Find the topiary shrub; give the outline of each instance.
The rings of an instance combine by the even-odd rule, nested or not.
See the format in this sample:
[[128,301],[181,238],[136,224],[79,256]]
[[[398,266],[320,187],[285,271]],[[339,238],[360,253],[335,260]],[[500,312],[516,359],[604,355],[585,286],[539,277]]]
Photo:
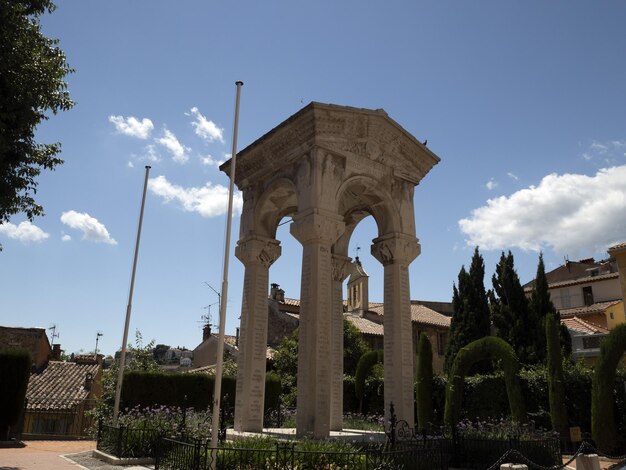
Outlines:
[[266,411],[275,409],[279,408],[281,391],[282,391],[281,384],[280,376],[274,372],[270,372],[266,374],[265,389],[265,393],[264,410]]
[[614,410],[614,389],[617,366],[626,349],[626,324],[621,324],[614,328],[603,340],[600,347],[600,357],[595,365],[595,371],[593,376],[591,418],[592,436],[601,452],[611,452],[617,450],[618,442],[618,436]]
[[375,364],[383,362],[383,351],[381,350],[367,352],[362,355],[358,362],[355,375],[355,393],[360,403],[359,408],[361,413],[363,410],[363,401],[365,393],[366,384],[366,380],[369,376]]
[[475,341],[460,349],[452,365],[447,386],[444,420],[446,425],[454,429],[459,420],[463,395],[464,380],[467,373],[475,363],[486,359],[499,360],[504,372],[507,393],[512,419],[518,422],[526,421],[524,402],[518,375],[519,371],[519,362],[511,346],[502,339],[495,337],[486,337]]
[[9,439],[9,428],[17,423],[19,417],[24,407],[24,402],[30,373],[31,363],[31,358],[29,352],[15,351],[8,351],[6,352],[0,352],[0,441],[4,441]]
[[417,412],[418,430],[421,432],[427,432],[433,422],[432,384],[433,380],[432,353],[432,347],[428,336],[422,332],[419,339],[418,346],[416,390]]
[[554,314],[548,314],[545,320],[545,327],[547,354],[547,367],[548,391],[552,429],[558,432],[562,438],[567,437],[569,430],[567,412],[565,404],[565,394],[561,347],[559,332],[560,331]]

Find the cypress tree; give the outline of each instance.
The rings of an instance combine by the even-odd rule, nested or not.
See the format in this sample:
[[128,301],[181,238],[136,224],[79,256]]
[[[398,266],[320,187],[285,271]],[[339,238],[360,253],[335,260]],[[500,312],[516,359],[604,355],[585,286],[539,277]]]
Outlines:
[[463,265],[458,276],[458,287],[453,285],[453,307],[454,311],[451,324],[445,359],[445,370],[449,371],[451,366],[458,351],[471,342],[486,336],[490,335],[490,319],[488,297],[484,285],[484,261],[476,246],[468,273]]
[[526,364],[533,364],[539,362],[540,358],[537,353],[535,342],[536,333],[539,331],[537,323],[529,307],[529,303],[514,267],[514,259],[510,250],[506,256],[503,251],[492,280],[494,290],[489,293],[491,312],[497,336],[503,339],[512,346],[521,363]]
[[547,355],[548,385],[549,400],[551,421],[553,429],[559,433],[561,437],[567,437],[568,433],[568,420],[567,411],[565,405],[565,386],[563,370],[561,349],[556,317],[554,313],[549,313],[545,320],[545,331]]

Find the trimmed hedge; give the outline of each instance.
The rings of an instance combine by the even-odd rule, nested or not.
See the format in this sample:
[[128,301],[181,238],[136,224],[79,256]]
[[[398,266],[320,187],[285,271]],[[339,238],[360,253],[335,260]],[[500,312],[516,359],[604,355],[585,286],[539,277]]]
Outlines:
[[364,395],[365,395],[366,382],[375,364],[383,362],[383,350],[377,350],[368,352],[362,355],[357,365],[355,376],[355,394],[360,403],[361,412],[362,412]]
[[600,348],[600,357],[595,365],[595,371],[593,379],[591,416],[592,420],[592,435],[599,449],[603,452],[609,453],[618,450],[618,445],[622,444],[619,440],[614,408],[614,391],[616,372],[617,367],[622,356],[626,351],[626,324],[621,324],[613,329],[602,342]]
[[24,407],[24,403],[31,367],[31,358],[29,353],[24,351],[7,351],[5,352],[0,352],[0,441],[8,440],[9,428],[17,423],[20,414]]
[[[123,408],[132,408],[136,406],[149,407],[162,405],[171,406],[183,406],[192,407],[197,410],[203,410],[212,405],[215,376],[203,374],[179,374],[159,372],[147,372],[133,371],[125,374],[124,379],[121,399]],[[222,395],[221,400],[224,406],[233,407],[235,402],[236,384],[236,378],[224,376],[222,380]]]
[[428,336],[422,332],[419,339],[418,346],[418,350],[416,380],[416,390],[417,412],[418,430],[421,432],[427,432],[433,421],[432,386],[433,378],[432,355],[432,347]]
[[460,418],[464,384],[466,374],[475,363],[487,359],[499,360],[504,371],[506,388],[512,419],[519,422],[526,421],[524,401],[518,376],[519,370],[519,362],[511,346],[502,339],[490,336],[475,341],[460,349],[453,363],[450,373],[446,391],[446,398],[444,418],[445,424],[454,429]]

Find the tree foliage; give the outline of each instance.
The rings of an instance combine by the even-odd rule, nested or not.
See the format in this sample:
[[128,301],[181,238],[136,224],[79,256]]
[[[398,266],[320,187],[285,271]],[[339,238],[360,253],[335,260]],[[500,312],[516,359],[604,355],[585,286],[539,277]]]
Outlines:
[[30,373],[31,363],[31,358],[28,352],[14,351],[8,351],[6,352],[0,352],[0,441],[8,440],[9,428],[17,423],[18,419],[23,408]]
[[620,324],[612,330],[602,342],[600,348],[600,357],[595,365],[592,389],[592,436],[601,452],[611,453],[617,449],[618,441],[618,435],[614,409],[614,389],[616,370],[620,360],[626,351],[626,324]]
[[433,378],[432,355],[432,347],[428,337],[423,331],[419,337],[418,349],[416,383],[416,394],[417,408],[418,428],[420,432],[427,432],[433,422],[433,415],[432,386]]
[[556,317],[554,313],[549,313],[545,320],[545,332],[547,349],[548,389],[551,421],[553,429],[558,432],[563,437],[567,437],[568,431],[568,421],[567,412],[565,404],[565,384],[562,363],[562,358],[559,334],[559,330]]
[[377,350],[373,351],[370,351],[362,355],[357,366],[355,376],[355,393],[360,402],[360,407],[362,410],[362,405],[365,392],[365,388],[366,380],[371,373],[374,367],[378,363],[383,363],[383,350]]
[[494,290],[489,292],[489,297],[492,317],[497,335],[511,345],[520,361],[524,364],[534,364],[540,362],[543,357],[536,343],[538,335],[544,336],[543,330],[529,305],[529,303],[514,267],[514,259],[510,250],[506,256],[503,251],[499,262],[496,267],[496,271],[492,278],[492,282]]
[[46,12],[51,13],[56,8],[51,0],[0,0],[0,223],[7,222],[12,215],[24,212],[29,219],[43,214],[43,208],[33,199],[37,189],[36,179],[43,168],[50,170],[63,162],[58,156],[61,147],[59,143],[39,143],[35,141],[35,130],[38,124],[50,117],[45,113],[69,110],[74,104],[69,95],[64,77],[72,71],[63,52],[58,46],[58,40],[47,38],[42,34],[39,19]]
[[352,376],[355,375],[358,363],[363,354],[371,350],[363,338],[359,330],[348,320],[344,317],[343,321],[344,343],[344,374]]
[[449,337],[446,352],[444,369],[449,371],[455,356],[460,349],[473,341],[489,335],[490,331],[490,314],[487,295],[484,285],[484,261],[476,246],[468,273],[463,265],[458,276],[458,287],[453,285],[453,305],[454,313],[451,321]]

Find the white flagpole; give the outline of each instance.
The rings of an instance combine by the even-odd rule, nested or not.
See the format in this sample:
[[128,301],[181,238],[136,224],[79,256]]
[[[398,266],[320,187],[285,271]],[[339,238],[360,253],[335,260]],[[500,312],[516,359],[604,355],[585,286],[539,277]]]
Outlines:
[[219,330],[217,348],[217,359],[214,388],[211,439],[211,447],[212,451],[211,468],[215,469],[217,457],[218,433],[219,428],[221,387],[223,368],[223,360],[224,344],[226,312],[228,285],[228,276],[231,230],[233,206],[234,187],[236,163],[238,120],[240,96],[242,81],[236,81],[236,93],[235,112],[230,171],[230,180],[226,232],[222,286],[220,300],[220,311]]
[[113,416],[113,423],[115,427],[118,421],[120,400],[125,363],[128,334],[131,313],[133,293],[140,241],[146,194],[150,166],[145,166],[145,176],[140,214],[136,242],[134,256],[126,315],[119,366],[118,378],[116,388]]

